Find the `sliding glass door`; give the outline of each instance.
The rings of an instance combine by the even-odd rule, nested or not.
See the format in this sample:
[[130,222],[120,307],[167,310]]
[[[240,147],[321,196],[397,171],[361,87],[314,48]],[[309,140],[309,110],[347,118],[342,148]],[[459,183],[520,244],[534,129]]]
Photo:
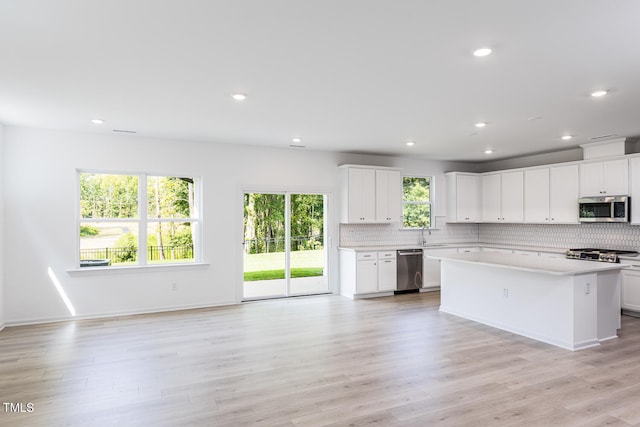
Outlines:
[[328,292],[326,237],[326,206],[327,198],[326,194],[261,193],[244,192],[243,249],[243,300],[259,299],[322,293]]

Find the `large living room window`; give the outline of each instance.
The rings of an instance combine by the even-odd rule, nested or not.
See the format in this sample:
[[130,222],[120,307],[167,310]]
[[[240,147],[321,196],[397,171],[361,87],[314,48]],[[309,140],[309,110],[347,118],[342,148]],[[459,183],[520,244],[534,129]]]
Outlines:
[[127,266],[186,263],[200,261],[200,232],[201,224],[199,179],[192,177],[149,175],[144,173],[125,174],[79,171],[79,267]]
[[403,227],[408,228],[420,228],[424,227],[431,228],[431,187],[432,177],[425,177],[405,176],[403,179]]

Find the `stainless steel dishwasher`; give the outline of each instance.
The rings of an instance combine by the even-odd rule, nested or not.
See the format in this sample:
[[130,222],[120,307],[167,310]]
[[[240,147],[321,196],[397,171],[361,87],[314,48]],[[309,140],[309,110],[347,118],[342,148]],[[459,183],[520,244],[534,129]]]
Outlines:
[[406,250],[397,250],[397,293],[414,292],[418,291],[422,286],[423,254],[422,249],[410,249]]

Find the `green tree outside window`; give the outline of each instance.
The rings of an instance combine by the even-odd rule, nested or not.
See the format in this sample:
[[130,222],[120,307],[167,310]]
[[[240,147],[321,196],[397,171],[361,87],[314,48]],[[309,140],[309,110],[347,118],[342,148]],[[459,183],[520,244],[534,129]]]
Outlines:
[[403,177],[403,226],[407,228],[412,228],[431,227],[431,177]]

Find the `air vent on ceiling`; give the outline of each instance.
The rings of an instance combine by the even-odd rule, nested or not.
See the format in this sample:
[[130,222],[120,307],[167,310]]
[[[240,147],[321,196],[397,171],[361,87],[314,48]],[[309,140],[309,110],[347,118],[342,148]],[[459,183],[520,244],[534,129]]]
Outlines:
[[130,130],[113,129],[113,132],[124,133],[134,134],[138,132]]
[[617,136],[616,134],[607,134],[609,135],[605,135],[594,137],[589,138],[592,140],[600,140]]

